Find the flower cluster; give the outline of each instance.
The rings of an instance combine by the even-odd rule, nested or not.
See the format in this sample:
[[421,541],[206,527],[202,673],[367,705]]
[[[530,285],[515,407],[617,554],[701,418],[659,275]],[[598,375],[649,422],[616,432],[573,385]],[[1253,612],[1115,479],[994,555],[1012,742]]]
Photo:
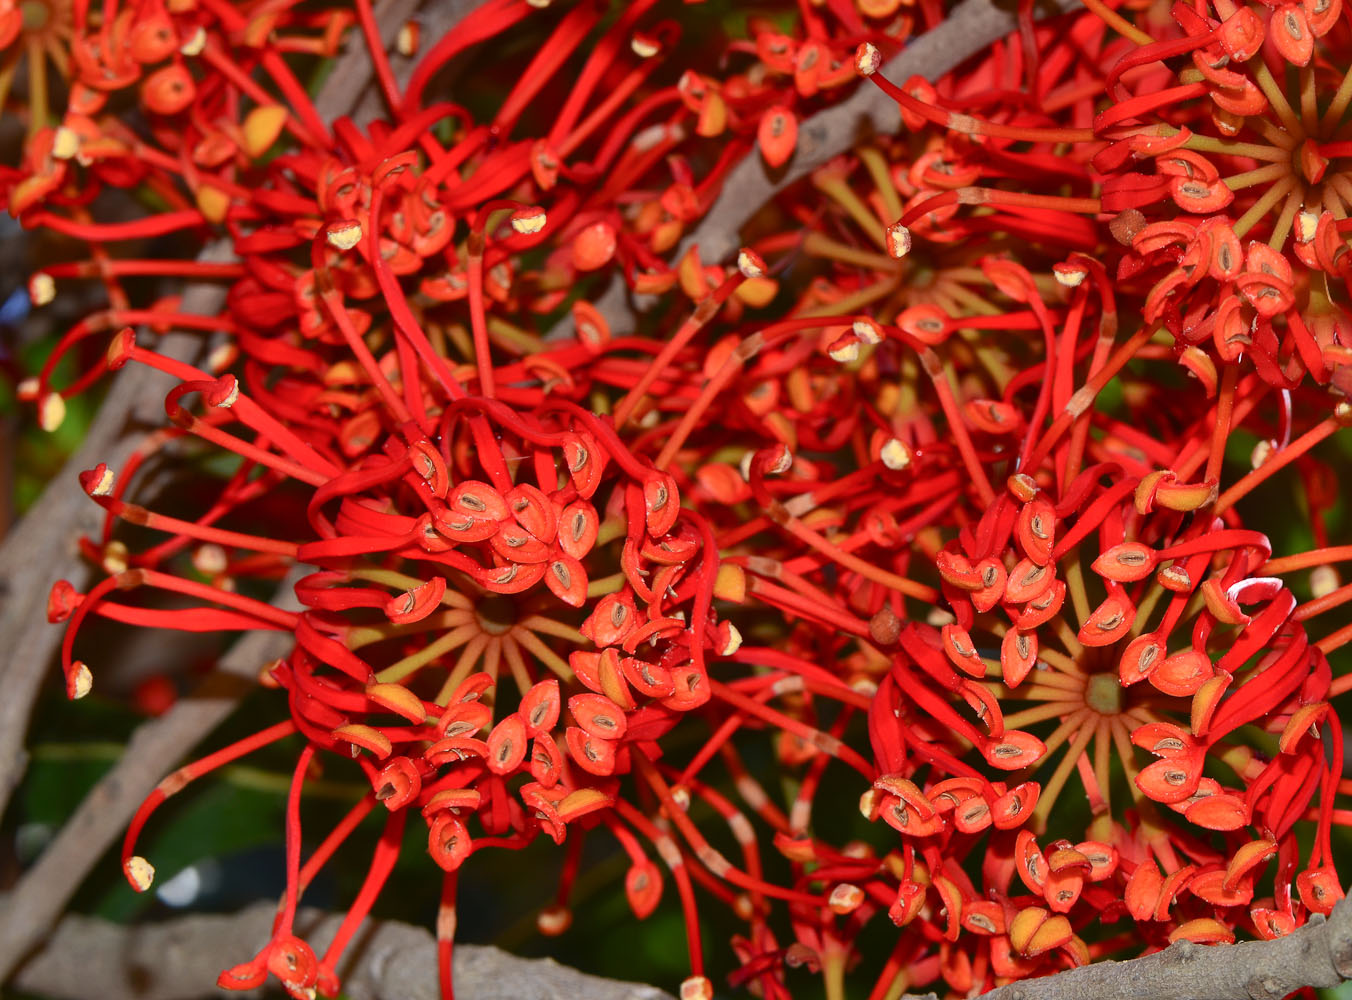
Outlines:
[[[1093,0],[1077,13],[1031,21],[943,79],[890,80],[884,59],[961,12],[930,3],[836,0],[746,20],[696,57],[653,4],[485,2],[421,52],[416,22],[395,27],[410,75],[395,72],[370,5],[197,2],[50,6],[48,35],[0,10],[0,40],[68,70],[67,108],[57,125],[34,99],[23,161],[0,176],[8,210],[87,249],[31,276],[38,305],[75,279],[102,282],[109,306],[76,324],[23,390],[51,429],[71,396],[128,365],[167,374],[166,421],[120,470],[98,465],[80,483],[108,519],[84,552],[107,573],[85,593],[58,583],[49,602],[72,698],[97,684],[76,645],[89,615],[151,628],[289,633],[291,652],[260,670],[288,717],[171,774],[136,814],[122,852],[127,879],[144,892],[155,872],[134,844],[156,807],[194,779],[273,742],[300,747],[287,806],[285,895],[265,949],[221,975],[220,986],[249,990],[273,974],[294,997],[338,993],[337,962],[389,877],[414,812],[443,876],[438,934],[443,994],[450,997],[457,872],[476,852],[603,833],[629,857],[625,894],[639,919],[659,906],[667,868],[686,921],[691,972],[682,999],[711,998],[698,907],[725,906],[746,928],[711,963],[766,1000],[820,990],[838,1000],[856,967],[878,998],[937,983],[957,995],[1183,939],[1206,943],[1285,935],[1342,897],[1333,840],[1351,820],[1337,700],[1348,692],[1346,602],[1330,438],[1352,423],[1348,235],[1352,29],[1340,2],[1157,7]],[[875,86],[897,105],[903,129],[862,139],[765,204],[734,262],[675,254],[740,162],[792,170],[803,120]],[[361,890],[323,956],[292,927],[303,890],[372,812],[385,822]],[[369,790],[304,859],[301,802],[318,755],[360,773]],[[343,46],[368,56],[382,111],[357,125],[333,84],[305,85]],[[209,501],[196,511],[153,510],[136,473],[150,458],[193,465]],[[223,305],[204,316],[153,290],[164,278],[223,285]],[[215,244],[195,259],[121,252],[129,240]],[[606,279],[663,304],[642,317],[605,306]],[[189,360],[150,336],[172,328],[199,334],[204,350]],[[566,929],[573,854],[558,901],[540,913],[543,933]],[[146,206],[134,219],[106,220],[101,192]],[[742,752],[767,731],[777,751],[769,774]],[[860,816],[821,818],[822,803],[845,787]],[[446,77],[468,68],[481,78],[459,103]],[[882,924],[895,944],[872,955],[864,931]],[[294,613],[261,597],[280,584],[294,591]],[[73,383],[55,384],[69,356],[83,363]]]

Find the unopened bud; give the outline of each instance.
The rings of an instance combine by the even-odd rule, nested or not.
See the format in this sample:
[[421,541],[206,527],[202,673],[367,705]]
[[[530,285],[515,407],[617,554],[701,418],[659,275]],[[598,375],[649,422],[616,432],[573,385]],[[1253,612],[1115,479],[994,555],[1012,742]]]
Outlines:
[[70,699],[75,700],[85,697],[92,690],[92,673],[86,664],[81,661],[75,661],[72,665],[73,670],[68,682],[67,694]]
[[186,56],[193,57],[199,55],[204,51],[207,38],[205,30],[202,26],[198,26],[189,37],[179,48],[180,53]]
[[347,251],[358,245],[363,236],[363,231],[361,225],[353,219],[331,224],[326,230],[325,237],[328,244],[341,251]]
[[828,346],[828,355],[835,361],[842,364],[850,363],[856,361],[859,356],[859,340],[851,333],[843,335]]
[[510,219],[511,228],[517,233],[523,235],[532,235],[540,232],[545,226],[547,219],[545,211],[537,206],[521,209],[513,213]]
[[569,929],[572,923],[572,912],[568,907],[557,904],[552,904],[542,909],[537,915],[537,928],[541,934],[551,937],[562,935]]
[[59,393],[50,393],[43,398],[39,406],[39,424],[44,431],[52,432],[58,429],[64,420],[67,411],[65,402]]
[[154,866],[141,856],[132,855],[123,863],[124,871],[129,881],[138,892],[147,892],[153,883],[155,872]]
[[756,917],[756,908],[749,894],[743,892],[737,894],[733,901],[733,911],[738,920],[748,922]]
[[194,569],[206,576],[214,576],[225,571],[228,566],[228,555],[223,547],[214,543],[205,543],[197,548],[192,554],[192,562]]
[[832,912],[841,915],[849,914],[858,908],[864,900],[865,895],[862,889],[854,884],[843,883],[836,886],[832,891],[828,900],[828,906]]
[[1026,473],[1016,473],[1007,479],[1006,486],[1013,497],[1023,503],[1029,502],[1037,495],[1038,489],[1036,481]]
[[1332,566],[1324,565],[1313,568],[1310,574],[1309,583],[1312,595],[1316,600],[1325,597],[1340,586],[1340,578],[1336,569]]
[[214,396],[208,401],[213,407],[230,409],[238,399],[240,393],[238,381],[232,376],[227,374],[223,377],[226,391],[218,396]]
[[[275,672],[284,667],[285,663],[282,659],[274,659],[260,668],[256,676],[257,683],[262,687],[271,690],[281,688]],[[354,758],[360,754],[360,747],[354,744],[350,748],[351,754]]]
[[906,469],[911,463],[913,459],[913,452],[906,444],[896,438],[890,438],[885,442],[880,451],[880,459],[887,468],[894,471],[900,471]]
[[101,564],[107,573],[114,574],[125,572],[129,567],[130,552],[125,543],[118,539],[112,539],[105,546],[102,555]]
[[863,317],[853,321],[851,330],[861,342],[872,346],[881,343],[884,338],[881,329],[875,321],[867,317]]
[[52,277],[44,272],[38,272],[30,276],[28,288],[30,302],[35,307],[43,306],[53,301],[55,294],[55,283]]
[[1053,273],[1057,282],[1065,288],[1075,288],[1082,284],[1088,273],[1088,269],[1083,264],[1063,263],[1053,264]]
[[712,1000],[714,993],[712,982],[705,976],[693,976],[686,979],[681,983],[679,993],[680,1000]]
[[881,803],[883,794],[880,790],[870,787],[862,793],[859,799],[859,811],[864,818],[871,822],[876,819]]
[[630,40],[630,48],[639,58],[648,59],[660,53],[660,46],[654,37],[639,33],[635,33]]
[[866,77],[870,76],[880,68],[882,60],[881,55],[876,46],[869,42],[863,42],[856,48],[855,63],[856,72],[861,76]]
[[405,22],[401,27],[397,35],[396,44],[398,53],[406,58],[410,58],[417,54],[420,43],[420,24],[416,21],[411,20]]
[[737,628],[730,623],[726,623],[729,633],[728,640],[720,651],[720,656],[731,656],[739,649],[742,644],[743,640],[742,636]]
[[911,231],[899,221],[888,226],[886,230],[886,248],[889,255],[895,259],[904,258],[912,249],[912,238]]
[[68,160],[73,158],[79,150],[80,143],[78,135],[71,129],[65,126],[59,126],[55,132],[51,154],[53,158],[60,160]]
[[208,372],[218,373],[222,372],[238,358],[238,349],[236,345],[229,343],[222,343],[211,350],[204,362],[204,367]]
[[107,496],[111,494],[115,483],[115,473],[109,468],[104,466],[97,479],[87,486],[87,492],[91,497]]
[[767,467],[766,471],[767,475],[782,475],[790,469],[793,463],[793,456],[791,451],[785,446],[781,445],[777,453],[773,462]]
[[941,608],[933,607],[926,614],[926,623],[937,628],[953,623],[956,619],[950,611]]

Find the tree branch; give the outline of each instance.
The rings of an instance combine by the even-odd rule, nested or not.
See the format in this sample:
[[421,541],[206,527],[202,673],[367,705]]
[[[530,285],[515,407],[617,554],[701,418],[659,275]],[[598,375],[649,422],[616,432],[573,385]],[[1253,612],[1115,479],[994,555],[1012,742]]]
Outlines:
[[[276,631],[248,633],[221,658],[217,671],[208,677],[192,695],[175,703],[165,714],[142,724],[133,734],[117,763],[92,789],[33,866],[27,870],[6,901],[0,921],[0,982],[4,981],[22,959],[44,938],[88,873],[119,836],[143,800],[174,765],[227,718],[244,695],[253,688],[260,667],[288,652],[292,635]],[[297,609],[292,586],[299,572],[294,572],[278,589],[277,605]]]
[[[0,756],[0,818],[26,768],[25,740],[29,715],[63,633],[46,622],[46,600],[52,584],[63,578],[82,588],[89,577],[89,567],[79,554],[78,537],[97,531],[104,513],[79,488],[77,474],[102,462],[118,469],[142,439],[138,431],[163,424],[163,397],[176,380],[147,366],[129,366],[114,380],[78,451],[54,478],[31,509],[0,545],[0,634],[7,638],[0,660]],[[327,121],[353,112],[370,88],[372,75],[363,37],[356,31],[315,99],[316,110]],[[384,0],[375,7],[381,36],[388,50],[401,26],[415,11],[420,0]],[[218,285],[189,284],[181,311],[214,316],[225,302],[225,289]],[[201,355],[204,341],[200,334],[170,332],[156,342],[156,351],[175,360],[192,361]],[[220,241],[208,248],[201,259],[229,260],[229,244]],[[447,5],[463,14],[475,4],[457,0]],[[398,64],[396,72],[409,72]]]
[[[364,37],[358,26],[350,30],[349,43],[328,74],[316,100],[316,109],[325,122],[332,122],[335,118],[355,114],[369,97],[379,98],[379,89],[372,84],[372,67]],[[393,49],[400,29],[417,11],[421,0],[385,0],[375,6],[375,13],[381,41],[388,53]],[[392,56],[392,67],[397,74],[409,72],[400,65],[394,65]]]
[[[456,25],[480,5],[480,0],[442,0],[429,4],[419,12],[419,0],[387,0],[387,7],[376,12],[382,24],[390,28],[382,27],[382,39],[387,50],[391,50],[399,28],[408,21],[416,19],[420,26],[423,48],[445,36]],[[378,87],[367,87],[359,101],[353,105],[351,115],[356,123],[363,126],[388,113],[383,95]],[[400,88],[405,87],[419,60],[417,52],[408,57],[397,51],[391,51],[390,62],[393,76]],[[334,76],[345,69],[344,65],[340,63],[334,70]],[[437,75],[437,83],[444,83],[444,70]],[[357,65],[359,71],[365,68]]]
[[1342,899],[1327,920],[1316,914],[1307,925],[1283,938],[1208,947],[1182,940],[1157,953],[1126,962],[1098,962],[1044,979],[1028,980],[988,992],[981,1000],[1079,1000],[1086,997],[1105,1000],[1278,1000],[1303,987],[1332,988],[1352,977],[1352,900]]
[[[30,712],[63,634],[46,620],[46,600],[55,581],[65,579],[82,589],[90,574],[89,566],[79,553],[78,537],[98,532],[104,513],[79,487],[77,474],[102,462],[118,469],[139,443],[141,429],[163,423],[163,396],[175,384],[173,378],[144,365],[125,370],[113,383],[82,444],[0,546],[0,634],[7,639],[0,657],[0,687],[6,694],[0,701],[0,817],[27,766],[24,744]],[[204,343],[199,334],[171,332],[158,339],[156,350],[177,360],[193,361]],[[181,311],[194,314],[213,315],[225,301],[220,287],[197,284],[188,288]],[[204,259],[223,259],[219,244],[203,255]]]
[[[187,1000],[221,996],[213,985],[221,969],[251,958],[266,941],[276,907],[263,902],[231,916],[193,915],[162,923],[128,927],[81,915],[65,916],[49,942],[15,978],[14,986],[59,1000],[86,1000],[95,993],[103,1000]],[[555,1000],[566,997],[586,997],[590,1000],[672,1000],[667,994],[654,987],[588,976],[547,959],[520,959],[492,947],[458,945],[453,955],[457,996],[465,1000]],[[346,953],[339,969],[344,996],[353,1000],[438,1000],[435,939],[428,930],[395,921],[367,921]],[[301,933],[320,953],[336,932],[341,917],[303,909],[296,919]],[[260,990],[239,996],[257,997]]]
[[[1156,954],[1125,962],[1104,962],[996,989],[983,995],[980,1000],[1265,1000],[1276,1000],[1304,986],[1330,988],[1352,977],[1352,901],[1343,900],[1326,921],[1320,917],[1283,939],[1206,947],[1182,941]],[[49,942],[16,976],[13,985],[61,1000],[86,1000],[92,983],[98,983],[101,1000],[187,1000],[216,995],[210,987],[221,968],[250,958],[265,941],[275,907],[263,902],[231,916],[188,916],[163,923],[129,927],[75,914],[64,918]],[[455,952],[456,995],[471,1000],[552,1000],[557,997],[586,996],[595,1000],[669,1000],[657,988],[594,978],[545,960],[521,960],[490,947],[458,946]],[[344,994],[354,1000],[437,1000],[435,942],[428,930],[393,921],[366,922],[340,967]],[[340,918],[307,909],[297,919],[304,936],[320,950],[330,941]]]
[[[728,174],[714,203],[695,230],[683,239],[670,259],[680,261],[692,246],[698,246],[701,260],[708,265],[723,260],[739,248],[739,231],[771,197],[872,135],[897,133],[902,124],[897,104],[873,84],[864,82],[843,102],[818,112],[800,125],[796,150],[786,167],[771,170],[755,152],[747,156]],[[915,74],[934,81],[1017,27],[1016,17],[1007,4],[993,0],[962,0],[939,25],[915,39],[879,70],[889,79],[901,84]],[[634,325],[636,312],[645,312],[659,300],[655,296],[639,295],[632,297],[622,277],[615,273],[603,292],[593,303],[615,332],[626,331]],[[1046,15],[1062,14],[1079,6],[1081,0],[1049,0]],[[567,316],[547,334],[547,340],[571,335],[572,318]]]
[[[163,398],[176,380],[148,366],[132,366],[117,378],[80,448],[0,548],[0,632],[8,641],[0,672],[0,807],[0,816],[26,768],[25,739],[29,714],[63,632],[46,621],[45,605],[52,583],[63,578],[83,587],[90,569],[78,552],[77,538],[97,531],[104,513],[78,486],[78,473],[102,461],[117,469],[140,442],[138,430],[163,424]],[[219,670],[195,694],[137,730],[117,765],[95,786],[35,865],[24,875],[0,917],[0,983],[41,940],[87,874],[165,772],[229,715],[263,664],[285,653],[290,635],[259,633],[244,637],[222,659]],[[316,99],[316,108],[327,121],[352,112],[371,84],[370,62],[361,33],[354,35]],[[418,0],[386,0],[376,10],[382,40],[390,46]],[[197,284],[188,288],[182,311],[213,316],[225,302],[222,286]],[[200,335],[171,332],[157,342],[159,353],[181,360],[194,360],[204,347]],[[222,240],[203,253],[206,259],[227,259],[230,245]],[[280,601],[289,602],[292,579],[280,591]]]

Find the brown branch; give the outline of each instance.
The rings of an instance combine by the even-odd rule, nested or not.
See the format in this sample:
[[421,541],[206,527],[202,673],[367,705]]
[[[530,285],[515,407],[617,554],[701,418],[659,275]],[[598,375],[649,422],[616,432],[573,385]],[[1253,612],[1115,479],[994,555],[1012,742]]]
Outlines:
[[[744,158],[726,177],[716,200],[699,225],[683,239],[670,259],[680,261],[691,247],[698,246],[701,260],[707,265],[723,260],[739,248],[739,231],[770,198],[870,136],[897,133],[902,124],[897,104],[877,87],[865,81],[847,100],[819,112],[801,123],[796,151],[786,167],[771,170],[755,152]],[[939,78],[1016,28],[1015,16],[1007,3],[990,0],[965,0],[949,13],[942,23],[912,41],[879,71],[898,84],[916,74],[930,80]],[[645,312],[658,301],[655,296],[633,295],[617,273],[593,304],[616,333],[629,331],[636,322],[636,312]],[[1060,14],[1079,6],[1080,0],[1051,0],[1046,5],[1046,15]],[[571,335],[571,317],[567,317],[547,333],[547,340]]]
[[[316,109],[324,122],[332,122],[335,118],[354,114],[370,96],[379,96],[379,88],[372,85],[372,66],[365,40],[360,28],[352,28],[345,51],[337,58],[324,83],[315,102]],[[376,5],[375,12],[381,40],[387,52],[393,48],[400,28],[417,12],[420,0],[386,0]]]
[[[100,1000],[187,1000],[216,995],[211,985],[220,969],[251,957],[265,941],[275,907],[264,902],[232,916],[188,916],[157,924],[125,926],[75,914],[64,918],[46,946],[15,977],[14,986],[60,1000],[87,1000],[95,982]],[[1352,901],[1340,901],[1327,921],[1317,917],[1291,935],[1271,941],[1207,947],[1183,942],[1148,957],[1122,962],[1104,962],[996,989],[983,995],[981,1000],[1252,1000],[1277,1000],[1304,986],[1331,988],[1352,977]],[[507,997],[523,1000],[584,996],[598,1000],[669,1000],[655,987],[598,979],[544,960],[521,960],[490,947],[458,946],[455,953],[456,994],[464,1000]],[[393,921],[367,922],[340,966],[344,995],[356,1000],[437,1000],[435,942],[428,930]],[[340,918],[310,910],[300,913],[298,924],[308,940],[321,949],[331,939]]]
[[[97,532],[104,512],[78,487],[78,473],[103,462],[118,469],[140,441],[140,430],[163,422],[163,397],[176,381],[154,369],[138,365],[117,377],[80,447],[0,546],[0,633],[6,640],[0,656],[0,688],[6,695],[0,702],[0,816],[28,763],[24,745],[29,714],[62,637],[62,630],[48,623],[45,612],[48,593],[56,580],[65,579],[82,588],[89,577],[89,566],[79,553],[77,538]],[[225,300],[222,288],[198,284],[188,289],[181,308],[187,313],[214,315]],[[200,335],[172,332],[158,339],[157,351],[179,360],[194,361],[204,344]],[[218,248],[203,256],[221,260]]]
[[[7,899],[0,918],[0,983],[43,938],[91,869],[118,838],[139,805],[172,766],[227,718],[241,699],[253,686],[261,667],[288,652],[292,639],[290,632],[249,632],[221,658],[217,668],[192,695],[177,702],[164,715],[146,722],[135,731],[114,767],[94,786]],[[279,587],[278,605],[297,608],[292,588],[297,572]]]
[[[76,914],[64,918],[47,945],[14,979],[15,986],[58,1000],[86,1000],[95,994],[102,1000],[189,1000],[220,995],[213,985],[220,970],[251,958],[266,940],[276,907],[264,902],[230,916],[192,915],[161,923],[130,927]],[[463,1000],[510,998],[514,1000],[554,1000],[561,997],[586,997],[590,1000],[672,1000],[656,987],[593,977],[545,959],[522,959],[489,946],[460,945],[454,951],[456,994]],[[435,941],[428,930],[398,921],[367,921],[345,954],[339,968],[343,995],[351,1000],[438,1000]],[[341,918],[312,909],[299,912],[296,925],[320,954],[334,935]]]
[[[79,554],[77,538],[96,531],[104,514],[79,488],[77,474],[101,462],[118,469],[140,441],[142,429],[163,424],[162,399],[176,381],[159,371],[140,365],[126,368],[115,381],[79,449],[47,487],[30,512],[10,533],[0,548],[0,634],[7,639],[0,660],[0,752],[0,817],[27,765],[24,745],[29,714],[63,633],[45,621],[45,604],[52,584],[63,578],[81,588],[89,577],[89,567]],[[353,112],[371,85],[370,60],[359,32],[353,36],[316,98],[315,107],[326,122]],[[383,42],[390,48],[399,29],[417,8],[418,0],[384,0],[375,8]],[[224,303],[225,290],[218,285],[188,285],[181,311],[214,316]],[[192,361],[202,354],[201,335],[171,332],[157,340],[156,351],[177,360]],[[228,259],[228,244],[218,242],[205,252],[202,259]],[[462,12],[472,5],[459,0],[448,5]]]
[[1278,1000],[1303,987],[1332,988],[1352,977],[1352,901],[1344,899],[1335,906],[1328,920],[1316,914],[1307,925],[1282,938],[1208,947],[1181,940],[1160,952],[1130,961],[1096,963],[1043,979],[1025,981],[988,992],[981,1000],[1154,1000]]
[[[444,36],[457,24],[480,5],[480,0],[439,0],[428,5],[418,14],[419,0],[387,0],[388,7],[378,12],[383,24],[387,24],[391,31],[382,30],[382,37],[387,50],[391,49],[399,27],[412,19],[419,23],[423,50]],[[367,87],[363,96],[353,107],[351,114],[356,124],[363,125],[387,113],[385,101],[378,87]],[[418,64],[418,52],[408,57],[395,50],[390,56],[391,69],[396,82],[402,89]],[[444,85],[447,79],[444,70],[437,75],[436,84]],[[335,68],[335,75],[345,67],[341,65]]]
[[[8,643],[0,666],[0,786],[0,815],[23,774],[27,760],[23,744],[29,714],[63,632],[46,621],[45,604],[52,583],[61,578],[83,587],[90,569],[79,554],[77,538],[96,531],[103,515],[78,486],[78,473],[102,461],[117,469],[140,442],[139,430],[163,424],[162,400],[176,380],[146,366],[135,366],[119,375],[79,449],[0,548],[0,629]],[[259,633],[240,640],[220,663],[220,670],[196,694],[136,731],[118,764],[91,792],[32,869],[26,872],[0,917],[0,983],[45,935],[81,882],[162,775],[229,715],[262,664],[286,652],[289,635]],[[360,34],[353,36],[315,102],[325,121],[352,113],[371,83],[370,61]],[[225,302],[225,290],[218,285],[190,285],[183,302],[183,312],[214,315]],[[375,11],[387,46],[416,7],[416,0],[386,0]],[[171,332],[156,343],[158,352],[184,361],[199,356],[205,343],[199,335]],[[221,241],[205,251],[204,258],[223,259],[229,246]]]

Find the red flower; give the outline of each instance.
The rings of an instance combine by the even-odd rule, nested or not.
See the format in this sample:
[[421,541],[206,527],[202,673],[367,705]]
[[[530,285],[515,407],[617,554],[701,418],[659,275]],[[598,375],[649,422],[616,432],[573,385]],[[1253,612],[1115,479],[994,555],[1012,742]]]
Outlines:
[[[134,843],[156,807],[189,782],[268,743],[302,736],[286,814],[287,890],[268,944],[221,983],[251,989],[273,973],[293,995],[337,991],[336,962],[390,874],[414,809],[443,878],[438,930],[443,987],[448,993],[457,871],[475,852],[606,830],[630,859],[624,891],[637,917],[653,913],[664,887],[649,845],[671,873],[686,923],[691,970],[682,997],[709,997],[695,884],[744,922],[733,980],[783,998],[795,967],[819,970],[834,997],[872,920],[901,927],[873,993],[936,982],[963,994],[1131,949],[1287,933],[1339,897],[1330,827],[1349,820],[1331,653],[1352,637],[1317,620],[1352,597],[1329,565],[1352,554],[1326,537],[1337,482],[1317,452],[1352,412],[1320,386],[1342,387],[1344,352],[1341,82],[1323,88],[1346,25],[1314,7],[1177,13],[1177,29],[1103,7],[1025,28],[975,66],[937,82],[883,80],[880,54],[943,11],[833,2],[788,26],[753,20],[720,74],[663,63],[677,36],[645,0],[608,19],[588,3],[547,19],[520,5],[486,5],[430,47],[402,90],[382,55],[369,3],[355,7],[389,114],[366,125],[324,120],[296,78],[297,56],[333,52],[344,17],[212,3],[74,28],[80,85],[135,93],[148,125],[133,131],[78,88],[61,128],[36,132],[8,201],[24,221],[91,244],[89,259],[45,268],[30,285],[39,304],[70,279],[102,279],[111,305],[71,328],[25,392],[53,428],[68,396],[133,360],[173,376],[163,428],[116,475],[100,464],[80,480],[108,520],[84,550],[109,573],[85,594],[58,583],[48,613],[68,625],[62,664],[72,697],[97,683],[74,644],[90,613],[146,627],[291,632],[296,646],[262,678],[285,693],[289,717],[170,775],[140,809],[127,835],[123,870],[140,891],[154,875]],[[745,156],[791,164],[796,122],[843,94],[858,71],[895,99],[907,130],[832,160],[768,209],[734,263],[665,258]],[[385,828],[333,945],[321,957],[295,937],[292,919],[304,888],[378,803]],[[428,97],[438,71],[468,47],[511,31],[541,42],[485,115]],[[316,753],[360,769],[369,790],[302,863],[301,798]],[[195,512],[151,509],[128,484],[146,458],[202,454]],[[208,230],[225,235],[237,262],[118,259],[104,243]],[[1275,556],[1254,493],[1291,484],[1318,547]],[[133,298],[127,278],[227,281],[220,316]],[[603,274],[670,300],[635,330],[612,324],[587,296]],[[220,333],[225,345],[194,366],[140,344],[127,324]],[[128,223],[91,220],[101,187],[129,188],[162,208]],[[562,932],[581,854],[571,845],[557,897],[540,928]],[[862,834],[824,814],[837,789],[859,794]],[[297,568],[295,613],[250,596]],[[1274,52],[1299,67],[1290,109],[1273,81]],[[543,339],[534,329],[568,307],[577,335]],[[1283,575],[1312,567],[1322,574],[1305,604]],[[131,548],[114,521],[166,535],[161,543]],[[741,753],[759,731],[773,740],[772,767]],[[54,374],[74,351],[86,369],[64,388]],[[141,599],[147,590],[174,594],[172,609]],[[83,350],[116,330],[106,354]]]

